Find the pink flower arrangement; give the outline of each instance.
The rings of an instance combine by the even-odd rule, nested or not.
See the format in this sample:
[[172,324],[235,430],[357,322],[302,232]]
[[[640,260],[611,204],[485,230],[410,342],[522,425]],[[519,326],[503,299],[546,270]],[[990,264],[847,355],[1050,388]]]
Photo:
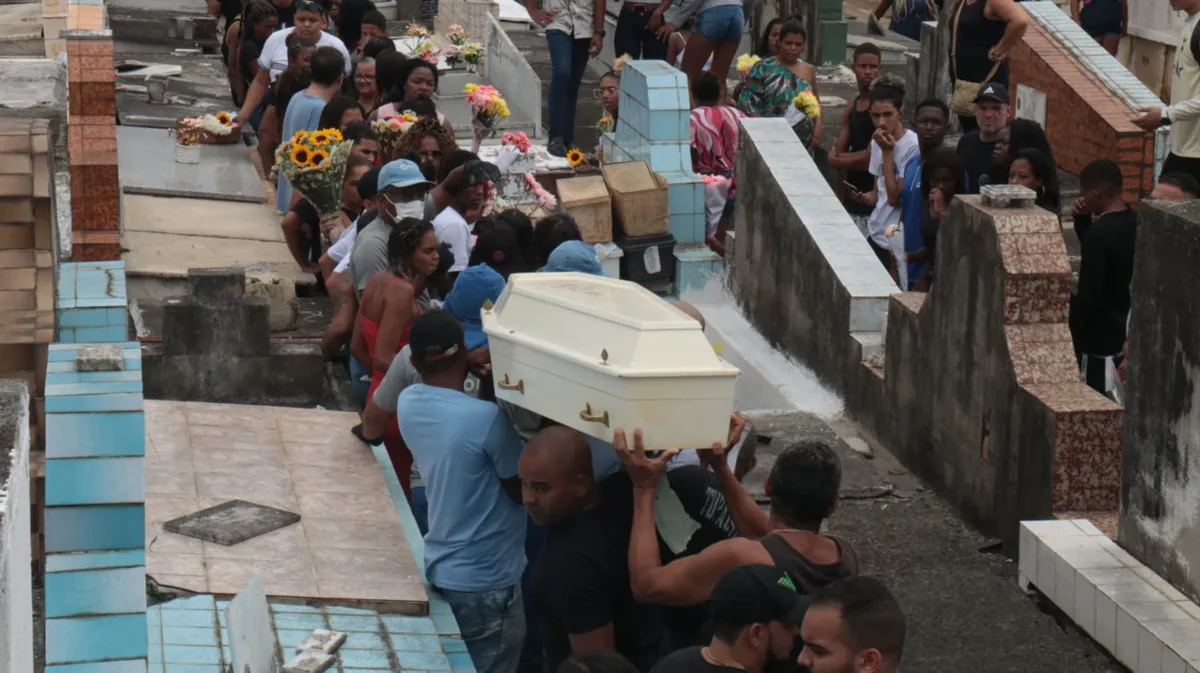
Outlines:
[[533,172],[524,173],[524,178],[527,186],[532,194],[536,197],[543,207],[549,210],[554,210],[557,206],[557,199],[544,188],[535,178]]
[[506,147],[511,146],[515,148],[522,154],[527,154],[531,146],[531,142],[527,135],[523,132],[510,132],[503,134],[501,140],[501,145]]

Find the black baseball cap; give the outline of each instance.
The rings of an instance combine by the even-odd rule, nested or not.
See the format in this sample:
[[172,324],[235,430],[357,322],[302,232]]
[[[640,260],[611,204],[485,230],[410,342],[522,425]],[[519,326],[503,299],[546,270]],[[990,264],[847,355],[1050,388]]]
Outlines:
[[797,624],[802,622],[810,601],[799,593],[791,577],[782,569],[776,566],[755,564],[734,568],[721,577],[711,594],[711,607],[712,621],[719,624],[738,626],[775,621]]
[[414,361],[425,362],[451,356],[459,352],[466,352],[464,328],[454,316],[443,310],[433,310],[425,313],[414,320],[409,336],[409,343]]
[[977,103],[985,100],[998,102],[1002,104],[1009,104],[1010,101],[1008,89],[1002,84],[995,82],[989,82],[982,85],[973,102]]

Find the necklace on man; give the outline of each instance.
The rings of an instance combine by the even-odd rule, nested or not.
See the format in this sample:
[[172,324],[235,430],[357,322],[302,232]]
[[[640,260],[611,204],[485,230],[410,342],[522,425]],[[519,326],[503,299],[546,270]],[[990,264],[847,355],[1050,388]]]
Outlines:
[[745,667],[739,663],[735,662],[729,663],[722,661],[713,656],[709,647],[703,647],[701,650],[702,657],[711,665],[737,669],[741,670],[745,670]]

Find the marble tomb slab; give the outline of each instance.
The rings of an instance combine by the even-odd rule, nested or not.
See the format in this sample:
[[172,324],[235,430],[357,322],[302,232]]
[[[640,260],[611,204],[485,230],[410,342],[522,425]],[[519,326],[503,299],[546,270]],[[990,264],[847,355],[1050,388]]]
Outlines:
[[262,182],[250,158],[249,149],[241,143],[230,145],[204,145],[201,149],[201,161],[197,164],[183,164],[175,161],[175,141],[162,129],[118,126],[119,175],[124,193],[265,203],[267,198]]

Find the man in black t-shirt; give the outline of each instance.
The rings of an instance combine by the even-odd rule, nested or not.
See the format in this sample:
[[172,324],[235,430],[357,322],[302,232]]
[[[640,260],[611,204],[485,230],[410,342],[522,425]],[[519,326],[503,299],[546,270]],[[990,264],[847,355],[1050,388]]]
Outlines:
[[808,601],[798,593],[794,582],[784,570],[776,566],[753,564],[734,568],[721,577],[712,593],[712,627],[714,635],[709,645],[686,648],[664,657],[654,668],[654,673],[689,673],[739,671],[747,673],[761,673],[768,667],[790,662],[794,641],[799,636]]
[[975,116],[978,128],[964,134],[960,139],[957,149],[968,177],[967,194],[979,194],[981,186],[992,182],[1007,183],[1007,176],[991,175],[996,171],[993,166],[995,146],[1001,132],[1007,124],[1009,115],[1009,92],[1003,84],[993,82],[983,84],[975,100]]
[[649,671],[657,657],[661,630],[659,609],[635,602],[631,592],[627,558],[632,519],[632,485],[625,473],[617,473],[597,483],[593,476],[590,450],[582,434],[563,425],[544,429],[530,439],[521,456],[519,466],[524,503],[533,522],[548,526],[545,543],[534,566],[531,585],[543,623],[543,639],[547,670],[553,671],[573,652],[607,649],[619,652],[643,671]]

